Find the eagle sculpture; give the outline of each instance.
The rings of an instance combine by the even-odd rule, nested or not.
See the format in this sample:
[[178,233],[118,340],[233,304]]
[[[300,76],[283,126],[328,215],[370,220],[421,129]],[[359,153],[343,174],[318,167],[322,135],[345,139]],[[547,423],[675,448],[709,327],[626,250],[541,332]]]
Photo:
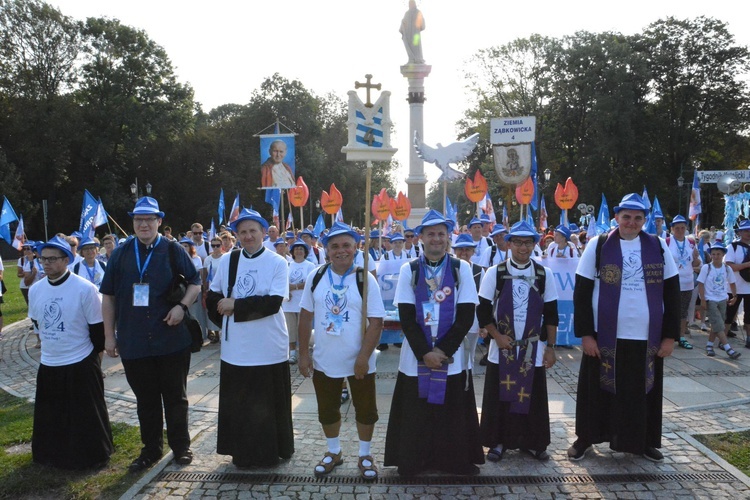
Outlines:
[[435,148],[429,146],[422,142],[417,131],[415,131],[414,138],[414,146],[418,156],[422,159],[430,163],[434,163],[443,172],[438,181],[450,181],[462,178],[466,174],[456,169],[452,168],[449,164],[459,162],[465,160],[472,152],[478,143],[479,137],[479,133],[475,133],[463,141],[453,143],[447,146],[442,146],[439,142]]

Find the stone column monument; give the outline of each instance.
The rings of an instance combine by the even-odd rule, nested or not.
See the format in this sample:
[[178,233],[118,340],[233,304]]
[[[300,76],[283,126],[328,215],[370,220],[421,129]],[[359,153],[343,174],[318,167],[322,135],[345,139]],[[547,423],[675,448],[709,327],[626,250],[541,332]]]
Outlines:
[[412,213],[409,220],[411,226],[412,219],[421,221],[422,216],[426,211],[426,187],[427,179],[424,173],[424,162],[419,157],[413,145],[415,131],[424,138],[423,127],[424,80],[429,74],[432,66],[425,64],[422,52],[421,33],[425,28],[425,23],[421,12],[417,8],[414,0],[410,0],[409,9],[405,14],[401,24],[400,30],[408,58],[408,63],[400,67],[401,74],[407,78],[409,83],[407,100],[410,107],[410,124],[407,136],[408,148],[410,152],[409,165],[409,175],[406,180],[408,187],[408,197],[412,205]]

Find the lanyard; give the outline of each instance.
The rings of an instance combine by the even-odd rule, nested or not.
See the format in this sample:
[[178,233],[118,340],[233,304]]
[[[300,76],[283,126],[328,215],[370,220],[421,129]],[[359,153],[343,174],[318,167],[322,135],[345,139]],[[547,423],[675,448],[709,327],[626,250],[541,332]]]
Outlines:
[[329,266],[327,272],[330,284],[332,289],[337,302],[339,298],[342,294],[341,292],[344,288],[344,281],[347,276],[352,272],[354,268],[354,263],[347,270],[341,278],[338,286],[334,284],[333,275],[331,270],[331,266]]
[[141,284],[143,281],[143,277],[148,266],[154,250],[157,247],[161,240],[161,236],[157,236],[156,244],[154,244],[149,252],[142,268],[141,269],[140,254],[138,247],[138,241],[134,242],[135,255],[138,272],[139,272],[140,282]]
[[95,281],[96,269],[97,263],[95,260],[93,267],[91,268],[90,269],[84,260],[82,263],[86,270],[88,275],[91,282],[91,283],[96,284]]

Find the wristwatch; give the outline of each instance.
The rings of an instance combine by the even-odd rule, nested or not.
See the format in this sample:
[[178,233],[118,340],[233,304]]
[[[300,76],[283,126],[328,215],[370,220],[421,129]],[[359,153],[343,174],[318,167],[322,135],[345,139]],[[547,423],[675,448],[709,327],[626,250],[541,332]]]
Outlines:
[[183,309],[184,313],[187,313],[188,311],[188,306],[181,302],[178,305]]

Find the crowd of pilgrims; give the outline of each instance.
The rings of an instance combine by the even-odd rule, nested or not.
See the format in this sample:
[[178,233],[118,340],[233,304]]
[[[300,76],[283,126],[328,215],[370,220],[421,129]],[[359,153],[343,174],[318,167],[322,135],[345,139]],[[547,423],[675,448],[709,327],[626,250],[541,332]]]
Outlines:
[[[571,460],[581,460],[595,443],[609,442],[611,448],[661,462],[661,411],[663,358],[671,354],[673,345],[692,350],[690,327],[710,332],[705,353],[714,357],[714,343],[732,359],[739,357],[727,338],[737,335],[733,321],[749,283],[739,276],[750,247],[750,221],[738,227],[739,244],[723,246],[723,231],[703,230],[696,237],[687,234],[688,221],[676,215],[667,232],[660,213],[656,220],[658,239],[641,230],[648,212],[638,194],[630,194],[617,207],[612,231],[597,238],[571,224],[540,231],[523,221],[507,227],[482,214],[459,227],[432,209],[415,229],[401,224],[368,233],[339,222],[319,236],[312,228],[282,232],[249,208],[210,239],[199,222],[184,233],[173,234],[153,198],[139,200],[133,213],[136,235],[120,239],[110,233],[101,239],[59,234],[48,242],[26,241],[18,265],[20,284],[29,312],[41,352],[32,446],[35,462],[76,470],[105,465],[114,449],[103,391],[101,361],[105,345],[101,300],[114,295],[109,284],[100,290],[112,258],[132,240],[139,258],[138,224],[151,223],[136,216],[151,215],[160,232],[142,252],[149,258],[162,239],[180,244],[194,268],[201,291],[192,305],[179,304],[198,320],[206,343],[221,343],[221,375],[217,453],[231,456],[237,468],[274,466],[294,453],[289,365],[298,364],[301,375],[312,378],[327,450],[312,472],[323,477],[343,462],[340,405],[352,397],[359,440],[358,469],[365,480],[379,477],[371,443],[378,414],[375,396],[376,353],[390,348],[379,340],[386,312],[376,274],[385,262],[400,261],[394,300],[402,331],[398,374],[386,434],[383,464],[406,476],[432,471],[463,475],[477,474],[484,461],[501,461],[507,450],[519,450],[539,460],[549,460],[550,429],[545,371],[555,364],[558,292],[548,264],[554,259],[577,260],[575,334],[583,340],[576,424],[577,439],[566,453]],[[476,356],[486,368],[481,420],[477,414],[472,374]],[[144,449],[130,470],[141,471],[158,461],[142,430]],[[176,448],[170,440],[178,464],[192,462],[189,443]],[[76,297],[75,304],[50,298],[65,284]]]

